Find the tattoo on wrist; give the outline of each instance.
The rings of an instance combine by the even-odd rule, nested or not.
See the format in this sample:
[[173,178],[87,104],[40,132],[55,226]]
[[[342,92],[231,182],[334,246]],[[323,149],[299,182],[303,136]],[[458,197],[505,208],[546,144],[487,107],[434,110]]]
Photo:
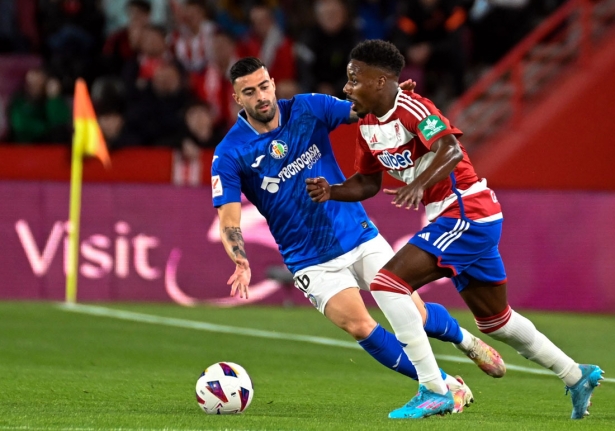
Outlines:
[[247,259],[247,254],[246,256],[245,250],[243,250],[238,246],[233,246],[232,250],[235,255],[236,256],[240,256],[244,258],[245,259]]
[[241,257],[247,260],[247,255],[245,251],[245,244],[240,227],[224,227],[223,233],[226,237],[227,241],[231,244],[233,254],[237,257]]

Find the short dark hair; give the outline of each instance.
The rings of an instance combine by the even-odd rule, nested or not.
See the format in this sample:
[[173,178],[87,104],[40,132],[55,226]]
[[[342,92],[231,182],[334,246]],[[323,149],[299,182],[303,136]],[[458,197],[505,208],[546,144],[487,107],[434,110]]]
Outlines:
[[206,0],[185,0],[184,5],[187,6],[194,6],[199,8],[206,17],[211,18],[215,15],[214,11],[212,9],[208,4]]
[[394,73],[399,76],[405,64],[405,60],[403,56],[396,46],[389,42],[382,40],[367,40],[360,43],[350,52],[350,60],[357,60],[365,63],[370,66],[378,67]]
[[261,68],[267,68],[264,64],[260,59],[253,57],[246,57],[239,60],[233,64],[230,70],[230,75],[231,83],[234,84],[237,79],[250,74]]
[[131,0],[127,3],[126,8],[133,7],[145,13],[150,14],[151,12],[151,5],[149,1],[143,0]]

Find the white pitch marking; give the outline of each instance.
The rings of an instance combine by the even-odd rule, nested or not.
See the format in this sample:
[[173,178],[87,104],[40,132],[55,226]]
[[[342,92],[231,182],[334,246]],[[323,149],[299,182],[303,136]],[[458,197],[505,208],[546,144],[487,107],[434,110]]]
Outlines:
[[[315,344],[356,349],[361,349],[358,343],[321,337],[285,333],[238,327],[159,316],[89,305],[58,303],[58,307],[66,311],[98,316],[108,317],[136,322],[155,324],[174,327],[202,330],[210,332],[223,333],[273,339],[278,339],[292,341],[300,341]],[[512,370],[531,374],[544,375],[553,375],[552,371],[515,365],[506,363],[507,370]],[[473,363],[469,358],[449,355],[436,355],[437,360],[461,363]],[[615,382],[615,378],[604,378],[602,382]],[[137,431],[124,429],[120,431]],[[77,429],[71,429],[75,431],[83,431]],[[82,430],[89,431],[89,429]]]
[[123,428],[85,427],[42,427],[20,426],[0,426],[0,430],[31,431],[254,431],[256,430],[232,429],[228,428],[220,429],[188,429],[166,428],[153,429],[149,428]]

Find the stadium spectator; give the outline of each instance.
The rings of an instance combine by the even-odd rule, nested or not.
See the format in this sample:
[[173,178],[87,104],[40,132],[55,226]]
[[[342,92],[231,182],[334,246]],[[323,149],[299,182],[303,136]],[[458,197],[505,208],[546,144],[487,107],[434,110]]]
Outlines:
[[182,6],[179,6],[177,12],[180,23],[178,30],[172,36],[172,45],[175,57],[188,72],[199,72],[203,71],[213,55],[213,37],[216,31],[217,25],[212,19],[213,13],[208,7],[204,0],[186,0]]
[[197,102],[189,105],[186,111],[185,116],[186,134],[182,141],[182,153],[185,158],[190,160],[199,158],[200,150],[206,148],[213,148],[220,142],[222,135],[214,126],[214,118],[211,107],[205,103],[201,102]]
[[119,77],[111,76],[102,76],[104,77],[97,78],[92,85],[91,92],[91,96],[94,107],[97,113],[106,112],[104,113],[111,112],[123,113],[125,110],[127,102],[124,84]]
[[234,101],[233,96],[233,89],[229,79],[229,70],[232,64],[238,59],[235,41],[230,34],[218,31],[213,39],[213,53],[212,60],[209,65],[201,74],[193,75],[191,81],[192,88],[196,96],[210,106],[212,116],[215,126],[226,131],[234,123],[236,116],[236,109],[237,105]]
[[215,20],[223,29],[234,37],[239,39],[245,37],[249,30],[249,19],[250,11],[255,4],[261,4],[270,8],[272,11],[278,24],[284,29],[287,20],[292,20],[293,15],[297,15],[301,5],[308,2],[298,2],[291,0],[286,3],[292,3],[292,8],[281,9],[280,4],[283,1],[275,0],[218,0],[216,3],[216,11]]
[[357,19],[358,27],[362,39],[387,39],[395,23],[395,16],[397,5],[397,0],[359,0],[357,6]]
[[[341,0],[318,0],[314,6],[316,18],[316,25],[307,31],[302,39],[302,43],[298,50],[300,60],[301,84],[304,91],[315,92],[343,97],[342,89],[346,79],[346,67],[349,53],[359,39],[359,33],[353,28],[348,16],[348,9]],[[275,80],[276,76],[272,71],[271,75]]]
[[166,32],[162,27],[150,24],[143,28],[139,44],[139,51],[137,56],[125,64],[122,74],[128,98],[132,97],[136,91],[144,90],[154,75],[156,71],[162,64],[171,60],[172,56],[167,48],[166,41]]
[[125,134],[120,141],[123,145],[166,146],[177,148],[181,146],[182,139],[185,130],[184,111],[190,100],[190,95],[184,84],[184,78],[180,69],[176,64],[164,62],[158,66],[153,73],[151,81],[144,90],[138,93],[128,106],[125,115]]
[[76,78],[82,77],[89,81],[93,79],[96,73],[94,59],[99,55],[104,41],[103,37],[104,17],[97,0],[40,0],[39,5],[39,12],[41,35],[44,41],[43,52],[51,73],[60,78],[63,90],[72,91]]
[[103,68],[107,73],[115,75],[120,75],[126,62],[136,56],[138,52],[140,39],[144,28],[150,21],[151,9],[150,2],[143,0],[130,0],[126,6],[126,13],[128,16],[128,24],[110,35],[105,42],[102,53],[103,63]]
[[71,109],[62,96],[60,82],[54,78],[50,78],[42,68],[35,68],[28,71],[26,75],[24,89],[14,97],[9,106],[9,120],[11,137],[13,142],[30,143],[67,142],[70,137]]
[[97,118],[101,131],[106,142],[107,148],[111,150],[127,146],[128,142],[126,143],[121,142],[122,138],[126,139],[123,134],[124,128],[124,119],[121,113],[111,111],[99,114],[98,114]]
[[472,31],[474,61],[483,63],[492,64],[496,62],[525,36],[532,29],[534,13],[530,4],[529,0],[476,0],[470,12],[469,24]]
[[293,41],[284,34],[282,29],[276,21],[273,10],[265,1],[257,2],[251,7],[249,15],[250,19],[250,29],[246,37],[241,40],[238,47],[238,53],[240,57],[258,57],[266,64],[271,75],[275,79],[278,97],[287,98],[294,96],[298,92],[296,64],[293,49]]
[[[405,56],[408,65],[425,73],[424,79],[415,75],[411,77],[420,83],[425,80],[427,85],[426,93],[434,97],[435,90],[444,88],[440,76],[444,76],[450,80],[450,92],[454,97],[459,95],[465,90],[465,75],[468,57],[466,38],[467,8],[470,4],[465,0],[419,0],[411,2],[399,2],[400,14],[391,39]],[[402,72],[402,79],[407,78],[406,74]]]
[[[131,17],[126,14],[127,7],[131,0],[100,0],[102,9],[105,17],[105,34],[109,35],[127,25]],[[150,14],[149,21],[155,24],[167,27],[169,19],[169,0],[145,0],[150,6]]]
[[38,32],[35,24],[36,0],[22,0],[19,2],[12,0],[0,0],[0,53],[15,52],[25,52],[30,51],[38,46]]

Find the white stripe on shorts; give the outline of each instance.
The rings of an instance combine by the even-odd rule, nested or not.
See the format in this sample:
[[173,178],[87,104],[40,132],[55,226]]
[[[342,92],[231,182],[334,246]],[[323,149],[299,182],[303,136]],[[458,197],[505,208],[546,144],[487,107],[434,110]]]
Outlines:
[[447,241],[441,244],[441,247],[438,247],[443,251],[444,251],[449,247],[451,243],[460,238],[462,234],[470,228],[470,224],[466,221],[462,221],[462,225],[460,230]]
[[457,231],[462,220],[458,218],[457,222],[452,230],[444,233],[434,241],[434,246],[439,247],[439,243],[442,241],[445,241],[445,239],[452,235],[454,235]]

